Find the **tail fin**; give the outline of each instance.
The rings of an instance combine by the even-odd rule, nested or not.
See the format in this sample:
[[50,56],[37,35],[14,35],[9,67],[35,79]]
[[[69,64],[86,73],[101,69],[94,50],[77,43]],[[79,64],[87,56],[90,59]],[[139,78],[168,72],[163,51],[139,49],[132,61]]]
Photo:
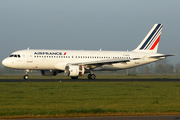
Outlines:
[[154,53],[158,53],[157,52],[158,47],[161,34],[162,28],[163,28],[163,24],[155,24],[143,40],[140,44],[134,51],[142,51],[146,52],[145,51]]

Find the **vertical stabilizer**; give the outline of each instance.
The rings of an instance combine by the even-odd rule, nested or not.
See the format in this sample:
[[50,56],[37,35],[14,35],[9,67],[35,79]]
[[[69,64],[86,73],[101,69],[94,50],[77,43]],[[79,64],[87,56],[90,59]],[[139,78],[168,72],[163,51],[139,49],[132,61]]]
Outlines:
[[161,34],[162,28],[163,28],[163,24],[155,24],[143,40],[140,44],[134,51],[141,51],[146,52],[146,51],[148,52],[157,53],[159,42]]

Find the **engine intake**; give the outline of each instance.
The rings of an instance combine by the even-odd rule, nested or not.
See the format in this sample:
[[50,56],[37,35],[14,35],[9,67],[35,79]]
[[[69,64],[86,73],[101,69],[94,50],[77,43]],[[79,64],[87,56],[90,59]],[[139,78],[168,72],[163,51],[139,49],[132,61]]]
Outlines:
[[84,75],[85,70],[83,66],[71,65],[67,66],[65,68],[65,74],[68,76],[82,76],[83,73]]

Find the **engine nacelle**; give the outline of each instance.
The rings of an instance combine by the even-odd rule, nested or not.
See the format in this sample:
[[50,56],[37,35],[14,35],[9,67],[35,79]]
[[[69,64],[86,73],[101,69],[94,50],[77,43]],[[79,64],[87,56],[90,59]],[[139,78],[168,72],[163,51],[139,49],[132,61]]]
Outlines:
[[41,70],[41,74],[44,76],[56,76],[58,73],[58,71],[54,70],[50,71],[52,70]]
[[65,74],[68,76],[82,76],[83,73],[84,75],[85,70],[83,66],[71,65],[67,66],[65,68]]

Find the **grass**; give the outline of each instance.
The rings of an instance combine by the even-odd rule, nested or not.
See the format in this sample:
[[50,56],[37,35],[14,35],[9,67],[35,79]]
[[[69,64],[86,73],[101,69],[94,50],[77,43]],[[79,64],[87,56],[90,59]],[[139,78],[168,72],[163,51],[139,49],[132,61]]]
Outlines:
[[48,117],[46,118],[55,117],[66,117],[105,116],[144,115],[180,115],[180,82],[36,82],[8,83],[4,82],[0,84],[0,119],[7,118],[35,118]]

